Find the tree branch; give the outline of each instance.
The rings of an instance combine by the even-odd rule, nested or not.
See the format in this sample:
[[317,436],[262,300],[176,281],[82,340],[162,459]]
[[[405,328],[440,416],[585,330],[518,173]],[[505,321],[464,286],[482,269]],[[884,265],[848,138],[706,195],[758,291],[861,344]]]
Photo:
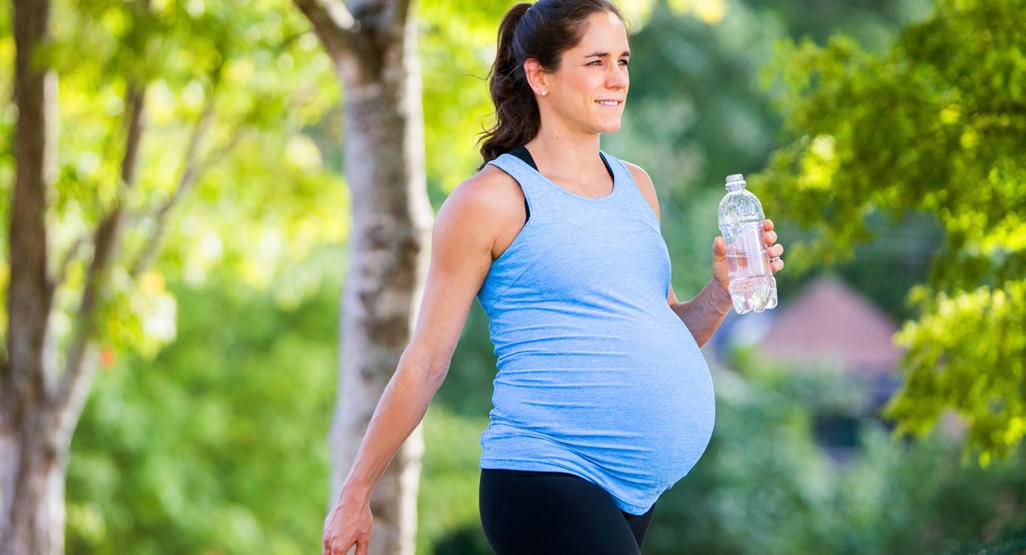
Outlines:
[[241,130],[237,130],[226,145],[210,155],[201,162],[191,161],[192,166],[185,170],[174,193],[157,211],[154,216],[155,224],[153,233],[147,240],[139,255],[130,270],[130,276],[135,279],[150,266],[158,253],[160,248],[169,215],[173,209],[207,170],[215,165],[229,153],[244,135]]
[[151,265],[158,252],[167,223],[171,211],[191,189],[202,174],[231,150],[237,142],[242,133],[236,132],[226,146],[201,161],[198,157],[199,144],[213,120],[215,95],[211,93],[193,129],[183,157],[182,173],[172,194],[156,211],[153,217],[155,221],[153,232],[146,241],[137,258],[130,267],[129,273],[134,279]]
[[353,16],[341,1],[325,0],[293,0],[296,5],[312,24],[315,32],[320,39],[329,55],[337,60],[346,50],[350,48],[360,27],[360,23]]
[[67,271],[71,262],[75,257],[82,246],[89,242],[86,236],[76,238],[65,253],[54,277],[51,283],[51,289],[55,290],[61,286],[66,278]]
[[[93,257],[88,270],[68,352],[65,370],[53,402],[60,414],[60,427],[65,428],[72,426],[81,410],[88,392],[92,366],[84,364],[87,350],[96,332],[95,312],[106,275],[117,248],[122,216],[122,205],[123,195],[118,195],[110,211],[102,220],[95,231],[93,245]],[[121,166],[121,184],[127,192],[134,186],[137,175],[136,170],[139,145],[143,129],[142,123],[145,98],[145,88],[135,83],[130,83],[126,89],[126,144]]]

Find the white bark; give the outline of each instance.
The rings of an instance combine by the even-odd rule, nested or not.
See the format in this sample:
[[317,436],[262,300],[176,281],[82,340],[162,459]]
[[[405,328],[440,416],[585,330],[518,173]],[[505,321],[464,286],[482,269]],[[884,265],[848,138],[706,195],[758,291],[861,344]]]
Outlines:
[[[347,272],[341,304],[339,387],[331,433],[332,461],[329,506],[335,503],[342,481],[349,471],[376,406],[410,338],[416,320],[417,300],[421,297],[429,258],[430,234],[433,214],[426,192],[423,146],[423,120],[415,16],[409,2],[350,2],[349,10],[327,0],[294,0],[311,22],[334,63],[342,84],[344,100],[344,148],[346,175],[351,194],[351,228]],[[370,505],[375,518],[370,554],[413,554],[415,545],[417,492],[424,445],[420,425],[405,442],[375,488]]]
[[54,554],[64,553],[64,501],[67,443],[58,437],[57,428],[52,425],[52,415],[41,410],[23,421],[18,429],[0,431],[0,483],[3,493],[4,538],[0,546],[0,555]]

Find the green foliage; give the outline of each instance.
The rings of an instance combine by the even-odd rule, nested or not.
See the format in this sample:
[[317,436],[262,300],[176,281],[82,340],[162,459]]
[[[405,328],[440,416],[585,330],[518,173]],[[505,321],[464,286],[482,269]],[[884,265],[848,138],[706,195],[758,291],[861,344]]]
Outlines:
[[74,438],[67,479],[68,551],[72,553],[277,553],[307,553],[318,546],[327,498],[328,449],[326,440],[334,399],[336,358],[338,275],[297,307],[284,307],[269,291],[254,296],[236,288],[230,275],[223,274],[199,291],[176,284],[172,289],[181,306],[178,340],[149,362],[130,354],[103,367]]
[[[13,137],[17,116],[17,111],[13,101],[0,102],[0,136],[5,139],[0,141],[0,221],[8,222],[10,218],[10,201],[13,190],[15,165],[14,160],[14,142],[8,138]],[[5,99],[13,99],[13,61],[15,57],[15,46],[12,29],[12,9],[0,9],[0,95]],[[4,248],[0,253],[0,291],[6,291],[9,283],[8,248]],[[0,330],[7,330],[7,310],[0,311]]]
[[1026,5],[1021,0],[977,1],[943,0],[928,20],[908,27],[889,51],[878,54],[863,52],[852,40],[837,36],[826,45],[783,43],[777,61],[764,72],[765,83],[775,85],[789,143],[774,154],[769,168],[751,181],[754,189],[769,191],[764,201],[767,212],[789,218],[815,231],[814,239],[789,247],[792,271],[851,260],[854,246],[873,238],[865,217],[875,211],[897,218],[913,210],[933,215],[945,233],[927,283],[913,291],[908,300],[923,314],[918,322],[908,322],[897,339],[910,350],[902,363],[907,372],[906,385],[886,413],[900,421],[895,433],[925,434],[945,406],[953,407],[971,423],[968,448],[978,448],[983,465],[994,455],[1008,454],[1026,433],[1026,340],[1026,315],[1021,308],[1026,271],[1026,213],[1022,185],[1026,169],[1026,37],[1021,33]]
[[902,344],[910,346],[905,358],[909,370],[905,390],[891,404],[887,413],[900,421],[899,431],[908,430],[922,436],[932,426],[944,409],[952,407],[971,421],[973,443],[984,447],[978,459],[986,466],[994,454],[1004,454],[1021,441],[1026,432],[1026,330],[1026,280],[1007,280],[1001,288],[984,287],[949,295],[943,291],[934,296],[926,286],[915,289],[911,296],[923,309],[921,320],[906,322],[895,338]]
[[[193,1],[153,1],[147,10],[141,2],[92,1],[75,3],[53,2],[53,40],[40,52],[40,60],[52,67],[58,81],[55,180],[51,191],[48,218],[50,267],[54,272],[76,241],[85,241],[70,262],[64,287],[57,291],[54,320],[58,344],[67,342],[91,256],[91,233],[117,202],[124,206],[124,225],[118,252],[108,276],[100,309],[99,341],[110,348],[150,356],[175,337],[176,302],[163,283],[181,276],[197,285],[214,265],[232,269],[245,287],[274,287],[279,296],[293,303],[317,287],[322,275],[291,273],[293,280],[281,279],[285,268],[308,257],[314,244],[345,239],[347,201],[338,176],[323,165],[321,151],[305,131],[338,99],[339,90],[326,57],[303,16],[286,0],[263,0],[236,5]],[[121,163],[125,150],[126,92],[129,86],[143,87],[146,98],[136,184],[129,190],[121,181]],[[0,76],[0,91],[11,91],[13,42],[7,32],[0,40]],[[13,172],[9,156],[0,157],[0,211],[7,220]],[[138,276],[129,272],[159,228],[163,231],[154,265]],[[0,123],[0,132],[13,137],[14,105],[5,102]],[[6,289],[7,260],[0,259],[0,286]],[[159,211],[180,192],[165,221]],[[8,10],[4,10],[0,25],[9,29]],[[188,146],[195,135],[196,146],[190,159]]]
[[491,118],[493,108],[489,94],[487,75],[494,57],[498,21],[511,4],[494,0],[470,3],[453,0],[418,3],[420,31],[419,46],[423,87],[423,100],[425,127],[425,149],[427,173],[438,204],[458,183],[472,175],[481,161],[477,143],[479,133],[494,123]]

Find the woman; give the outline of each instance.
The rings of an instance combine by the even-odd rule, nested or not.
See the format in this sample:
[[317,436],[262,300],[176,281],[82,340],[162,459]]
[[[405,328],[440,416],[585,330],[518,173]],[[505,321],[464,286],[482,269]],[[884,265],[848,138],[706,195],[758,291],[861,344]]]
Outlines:
[[[680,303],[670,285],[670,260],[660,231],[659,208],[654,186],[644,170],[599,150],[599,134],[618,131],[629,86],[627,32],[619,11],[606,0],[543,0],[512,7],[501,22],[490,85],[498,123],[485,133],[481,151],[485,165],[448,195],[436,218],[428,279],[414,334],[377,409],[336,505],[325,523],[324,554],[344,554],[355,543],[358,555],[366,553],[371,531],[370,492],[400,446],[420,420],[445,375],[471,303],[476,295],[488,314],[498,365],[489,424],[481,437],[479,508],[486,537],[498,554],[639,553],[658,496],[686,474],[702,456],[711,435],[714,417],[712,382],[699,346],[711,336],[731,306],[724,238],[714,238],[712,279],[692,301]],[[771,221],[766,220],[764,237],[775,273],[784,267]]]

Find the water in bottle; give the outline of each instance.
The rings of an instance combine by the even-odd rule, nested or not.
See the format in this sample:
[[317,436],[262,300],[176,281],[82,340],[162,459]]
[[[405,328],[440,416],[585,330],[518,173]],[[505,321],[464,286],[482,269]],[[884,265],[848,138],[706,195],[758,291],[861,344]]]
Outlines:
[[761,204],[757,197],[745,188],[745,182],[742,174],[733,174],[726,178],[727,193],[719,204],[718,225],[722,235],[726,241],[729,270],[729,290],[735,311],[740,315],[750,311],[759,312],[774,308],[777,303],[776,283],[771,268],[767,247],[763,240],[763,222],[765,218]]

